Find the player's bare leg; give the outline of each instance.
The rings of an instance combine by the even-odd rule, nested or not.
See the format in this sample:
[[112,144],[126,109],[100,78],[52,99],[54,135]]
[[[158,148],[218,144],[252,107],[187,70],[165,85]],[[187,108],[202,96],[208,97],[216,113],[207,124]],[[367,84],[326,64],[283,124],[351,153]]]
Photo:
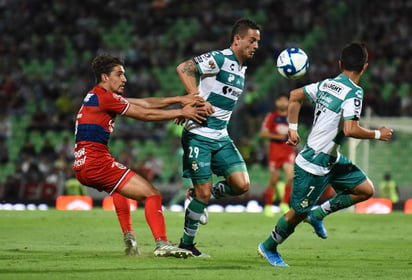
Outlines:
[[362,201],[369,199],[374,193],[374,187],[372,182],[368,179],[362,183],[355,187],[351,189],[349,189],[349,193],[343,193],[339,194],[328,200],[321,205],[313,211],[309,213],[307,221],[312,225],[314,229],[316,234],[323,239],[327,238],[327,234],[326,230],[323,225],[323,220],[326,216],[339,210],[344,209]]
[[154,252],[154,256],[163,257],[172,256],[185,258],[192,255],[190,251],[179,248],[169,243],[166,233],[166,228],[162,208],[162,198],[160,192],[156,189],[145,179],[139,175],[135,175],[127,182],[119,192],[121,194],[125,196],[136,200],[145,202],[145,218],[152,232],[156,245]]

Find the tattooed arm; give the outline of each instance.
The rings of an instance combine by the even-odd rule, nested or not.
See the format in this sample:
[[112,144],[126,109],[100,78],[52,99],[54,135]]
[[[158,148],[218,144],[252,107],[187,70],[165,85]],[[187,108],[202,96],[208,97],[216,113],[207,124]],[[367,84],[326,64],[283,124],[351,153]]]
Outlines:
[[185,88],[187,93],[189,94],[193,94],[198,93],[197,82],[198,71],[195,62],[191,59],[184,62],[177,66],[177,71],[180,79]]

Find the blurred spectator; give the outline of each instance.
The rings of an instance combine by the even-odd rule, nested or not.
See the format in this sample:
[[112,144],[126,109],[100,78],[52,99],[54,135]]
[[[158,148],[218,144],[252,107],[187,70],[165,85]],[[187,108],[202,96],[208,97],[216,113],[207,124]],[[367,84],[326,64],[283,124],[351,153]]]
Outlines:
[[33,131],[37,131],[41,133],[44,133],[47,129],[51,129],[49,124],[50,120],[47,113],[38,105],[37,104],[35,112],[32,114],[30,122],[27,128],[29,132]]
[[146,178],[149,182],[153,182],[158,179],[159,179],[162,174],[163,170],[162,171],[163,163],[162,159],[155,157],[153,153],[149,152],[146,156],[142,162],[140,162],[139,166],[139,174],[140,174]]
[[385,103],[385,116],[395,117],[399,117],[401,114],[401,98],[398,93],[397,89],[394,89],[391,93],[388,100]]
[[43,143],[42,147],[40,149],[39,154],[48,158],[52,162],[56,160],[58,155],[55,149],[50,140],[46,138]]
[[401,102],[402,106],[401,111],[403,116],[412,116],[412,90],[410,90],[407,96],[403,97]]
[[35,157],[30,156],[26,154],[24,154],[23,153],[21,162],[19,168],[21,169],[22,173],[22,178],[27,182],[39,183],[43,179],[43,175],[41,171],[39,169],[38,163]]
[[32,157],[36,157],[37,156],[37,152],[35,147],[33,143],[28,136],[26,138],[19,152],[19,157],[22,158],[26,156]]
[[75,177],[74,175],[74,171],[70,168],[70,172],[67,177],[67,178],[64,183],[64,191],[65,195],[88,195],[88,193],[86,187],[81,184]]
[[3,185],[4,187],[4,194],[3,198],[7,201],[14,200],[19,198],[19,194],[21,183],[21,179],[17,174],[13,174],[7,176],[5,181]]
[[3,164],[8,163],[9,161],[9,150],[7,145],[4,140],[0,138],[0,163]]
[[65,136],[60,144],[57,145],[56,150],[57,154],[62,155],[65,157],[68,162],[71,162],[74,158],[74,144],[71,142],[69,137],[67,136]]
[[385,198],[387,198],[391,200],[393,204],[395,204],[399,202],[399,190],[396,181],[392,179],[392,178],[390,173],[385,173],[383,179],[383,180],[379,185],[379,191],[380,197]]
[[11,137],[12,133],[12,124],[4,112],[2,113],[0,113],[0,139],[4,140],[5,141],[9,139]]
[[262,138],[260,138],[257,143],[253,148],[252,150],[251,161],[252,163],[256,163],[264,167],[268,166],[267,165],[267,152],[268,150],[267,145],[267,141],[266,141]]

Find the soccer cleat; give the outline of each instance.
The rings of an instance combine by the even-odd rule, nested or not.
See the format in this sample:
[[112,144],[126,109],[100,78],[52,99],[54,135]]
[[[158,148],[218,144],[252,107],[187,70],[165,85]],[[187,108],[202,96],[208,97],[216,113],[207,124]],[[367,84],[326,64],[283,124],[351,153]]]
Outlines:
[[311,224],[315,232],[320,238],[325,239],[328,237],[327,232],[327,231],[323,225],[323,221],[317,219],[312,216],[312,212],[310,212],[305,220],[307,223]]
[[140,253],[137,242],[134,235],[130,232],[126,232],[124,235],[125,253],[126,256],[135,256],[140,254]]
[[278,252],[269,250],[264,247],[263,243],[260,243],[258,247],[258,254],[262,257],[266,259],[272,266],[286,267],[289,265],[288,264],[284,262],[281,256]]
[[200,252],[195,246],[195,244],[187,245],[182,242],[182,239],[179,245],[179,248],[185,249],[190,251],[194,257],[202,257],[206,258],[210,257],[210,255]]
[[272,205],[265,205],[264,210],[264,215],[268,217],[274,217],[275,215],[273,211],[272,210]]
[[[200,224],[205,225],[208,223],[208,212],[206,208],[203,211],[203,212],[200,217],[199,222]],[[195,191],[193,187],[187,190],[187,195],[186,195],[189,200],[192,200],[195,196]]]
[[180,248],[176,246],[169,243],[170,242],[159,240],[161,241],[156,241],[156,246],[154,252],[154,256],[159,257],[166,257],[173,256],[177,258],[186,258],[190,256],[193,256],[191,251],[183,248]]

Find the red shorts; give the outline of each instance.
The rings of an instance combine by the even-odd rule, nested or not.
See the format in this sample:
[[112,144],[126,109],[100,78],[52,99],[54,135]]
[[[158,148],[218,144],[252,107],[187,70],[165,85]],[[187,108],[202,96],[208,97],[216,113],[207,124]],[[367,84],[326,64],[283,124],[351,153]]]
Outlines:
[[88,160],[81,166],[77,166],[74,168],[76,176],[79,182],[86,186],[94,188],[100,191],[104,191],[111,194],[116,190],[120,190],[136,173],[120,163],[116,162],[109,154],[98,159]]
[[285,164],[294,164],[295,156],[295,154],[293,153],[285,153],[281,154],[271,154],[268,160],[268,164],[271,171],[277,170]]

